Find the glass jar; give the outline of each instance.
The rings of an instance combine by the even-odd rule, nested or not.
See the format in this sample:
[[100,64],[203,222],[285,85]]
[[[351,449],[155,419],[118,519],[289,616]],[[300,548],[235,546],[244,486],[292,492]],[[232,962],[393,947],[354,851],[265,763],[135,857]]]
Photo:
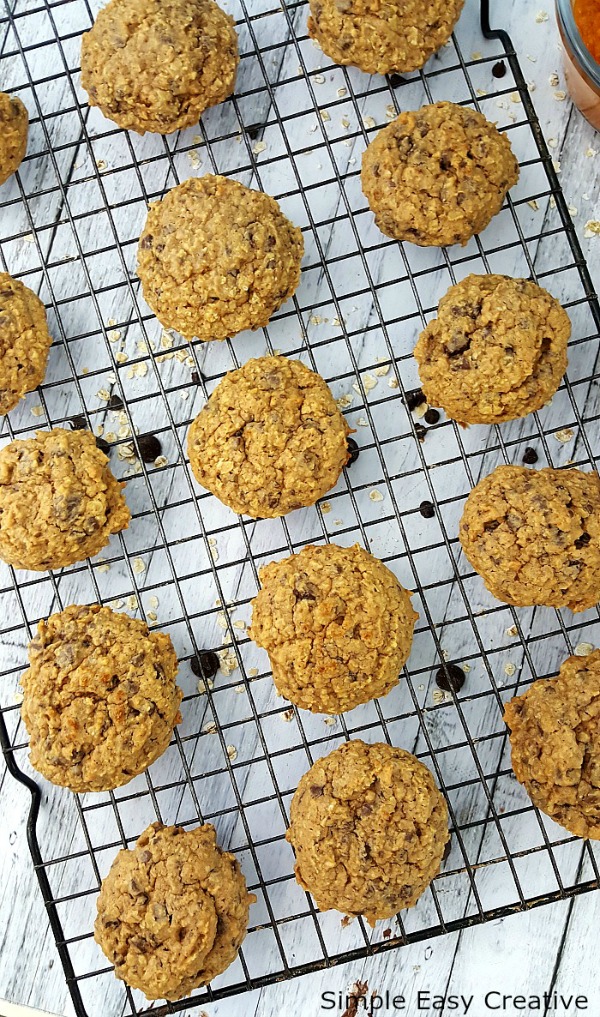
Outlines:
[[556,8],[557,20],[562,42],[565,77],[569,92],[576,106],[596,130],[600,130],[600,66],[594,59],[584,43],[574,18],[571,0],[556,0]]

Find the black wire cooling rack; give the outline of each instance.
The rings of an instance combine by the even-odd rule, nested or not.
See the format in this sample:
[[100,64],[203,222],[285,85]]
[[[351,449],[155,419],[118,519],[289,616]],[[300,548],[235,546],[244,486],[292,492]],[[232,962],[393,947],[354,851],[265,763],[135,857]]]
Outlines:
[[[488,3],[468,4],[455,37],[420,74],[382,78],[331,65],[306,36],[306,3],[233,0],[242,56],[235,95],[193,129],[165,139],[125,134],[88,107],[79,84],[79,39],[99,7],[84,0],[9,0],[0,16],[1,88],[21,95],[31,114],[30,154],[0,200],[2,267],[23,279],[45,300],[55,340],[45,383],[3,421],[4,442],[44,426],[89,426],[110,442],[112,469],[126,480],[133,523],[95,560],[41,576],[0,567],[0,609],[3,662],[0,737],[8,769],[32,794],[27,840],[77,1015],[167,1013],[598,888],[595,846],[575,839],[535,810],[511,773],[501,706],[519,687],[555,671],[566,654],[600,639],[598,614],[513,609],[492,600],[462,557],[456,535],[462,504],[473,484],[501,462],[521,462],[525,447],[535,447],[541,465],[595,467],[592,444],[600,419],[598,361],[600,309],[510,37],[489,27]],[[180,657],[184,718],[167,753],[145,774],[114,793],[76,796],[33,780],[19,716],[18,680],[35,623],[68,603],[94,600],[136,613],[172,636]],[[349,736],[388,741],[412,750],[432,769],[450,804],[453,846],[440,875],[415,908],[375,931],[332,912],[320,915],[293,879],[293,857],[284,837],[290,797],[309,763]],[[368,546],[412,589],[419,616],[412,655],[399,687],[384,699],[334,719],[306,715],[276,697],[265,657],[245,635],[260,565],[316,540]],[[304,233],[306,250],[301,288],[264,331],[221,344],[188,344],[162,331],[140,298],[134,257],[148,202],[185,177],[206,171],[225,173],[274,194]],[[177,1003],[153,1007],[118,981],[91,937],[97,890],[115,854],[157,817],[167,823],[214,822],[221,843],[237,853],[257,901],[238,961],[210,986]],[[185,462],[185,430],[225,370],[274,349],[301,358],[324,375],[355,431],[361,454],[324,502],[278,521],[241,520],[195,486]],[[532,276],[562,300],[573,321],[569,374],[555,398],[540,413],[498,428],[461,429],[443,418],[429,426],[406,406],[406,393],[418,384],[412,353],[415,338],[448,286],[471,271]],[[521,179],[492,225],[463,249],[426,250],[389,241],[376,230],[360,189],[360,157],[370,137],[399,111],[441,98],[473,105],[506,129],[521,164]],[[444,659],[462,665],[468,678],[459,695],[441,693],[433,678]],[[220,653],[221,671],[198,681],[190,665],[208,647]],[[163,451],[153,464],[143,462],[141,436],[157,435]],[[436,507],[432,519],[418,512],[423,499]]]

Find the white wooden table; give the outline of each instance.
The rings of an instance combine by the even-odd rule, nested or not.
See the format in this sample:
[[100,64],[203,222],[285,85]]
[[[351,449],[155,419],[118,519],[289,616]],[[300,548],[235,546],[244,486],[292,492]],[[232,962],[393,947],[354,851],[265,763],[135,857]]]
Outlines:
[[[343,1013],[343,1009],[321,1010],[321,992],[345,992],[357,981],[368,983],[369,991],[405,995],[408,1013],[440,1013],[440,1008],[416,1009],[417,992],[476,996],[468,1012],[478,1017],[487,1012],[482,1001],[486,991],[498,990],[508,994],[557,992],[567,996],[588,995],[588,1013],[600,1013],[600,990],[595,963],[599,895],[590,894],[385,954],[363,962],[345,965],[206,1006],[211,1017],[248,1017],[252,1015]],[[528,0],[497,0],[493,5],[493,23],[511,32],[545,133],[560,168],[560,177],[597,290],[600,286],[600,237],[585,230],[586,222],[600,219],[600,138],[561,95],[564,85],[559,60],[556,28],[551,7],[546,20]],[[72,1009],[27,850],[25,835],[28,799],[2,767],[0,770],[0,998],[67,1015]],[[1,244],[3,238],[24,228],[8,215],[0,222],[0,246],[14,273],[36,268],[31,243]],[[44,829],[69,845],[60,803],[63,798],[51,795],[45,804]],[[122,157],[118,135],[107,141],[100,139],[94,151],[99,170]],[[0,666],[14,669],[23,659],[23,643],[6,641],[0,645]],[[100,291],[111,284],[113,266],[108,255],[104,267],[100,257],[93,281]],[[538,856],[533,854],[518,872],[524,886],[536,884]],[[203,171],[200,155],[176,159],[181,176]],[[34,426],[30,414],[39,401],[33,393],[15,419],[19,428]],[[50,410],[55,415],[72,413],[69,392],[61,392]],[[156,401],[147,416],[142,402],[137,419],[147,428],[155,425]],[[40,48],[35,69],[37,79],[53,73],[51,59],[45,67]],[[144,211],[142,202],[131,218],[131,238],[137,236]],[[64,596],[91,599],[88,587],[65,587]],[[104,316],[118,319],[121,308],[99,298]],[[75,364],[81,373],[91,360],[85,350],[74,350]],[[90,250],[94,250],[95,234],[82,221],[79,231]],[[0,87],[10,88],[12,70],[0,61]],[[42,186],[44,167],[41,159],[39,166],[29,166],[29,185],[35,172]],[[37,9],[38,0],[17,0],[17,10]],[[11,1017],[19,1011],[0,1002],[0,1016]],[[220,540],[218,555],[240,553]],[[170,383],[177,379],[178,363],[165,369]],[[75,256],[67,236],[62,241],[64,257]],[[559,1015],[574,1012],[573,1004],[549,1010]],[[249,345],[249,356],[262,352],[258,338]],[[136,337],[121,347],[134,357]],[[514,1015],[522,1011],[509,1002],[501,1012]],[[44,595],[30,613],[44,613]],[[298,932],[297,955],[303,956],[302,932]],[[52,120],[51,130],[58,146],[60,130]],[[147,570],[160,579],[160,561]],[[136,150],[143,159],[146,142],[137,142]],[[68,8],[74,14],[73,31],[77,29],[76,2]],[[165,185],[158,179],[150,188],[156,193]],[[65,10],[56,9],[66,32]],[[219,640],[218,624],[212,633],[214,646]],[[133,266],[133,245],[128,248],[128,263]],[[275,328],[274,344],[284,344]],[[265,188],[277,191],[276,178]],[[466,648],[454,645],[453,656]],[[595,641],[600,644],[600,632],[594,628]],[[113,1017],[113,1012],[105,1008],[103,1017]],[[465,1012],[445,1007],[444,1013]],[[67,49],[71,60],[77,47]],[[198,352],[201,365],[207,352]],[[123,200],[117,192],[109,200]],[[314,70],[319,67],[313,50]],[[90,311],[82,306],[82,318]],[[211,349],[212,358],[222,355]]]

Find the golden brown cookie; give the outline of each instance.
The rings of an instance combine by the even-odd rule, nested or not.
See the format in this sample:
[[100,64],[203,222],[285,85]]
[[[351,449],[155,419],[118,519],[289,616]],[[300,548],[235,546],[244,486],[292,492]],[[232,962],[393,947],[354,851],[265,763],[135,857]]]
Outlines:
[[142,990],[148,999],[178,1000],[199,986],[207,984],[232,963],[245,936],[248,923],[249,905],[257,899],[246,891],[246,883],[235,856],[217,846],[215,828],[210,824],[191,830],[154,823],[145,830],[132,850],[120,850],[102,884],[97,903],[98,916],[95,923],[95,938],[107,957],[115,966],[115,975],[131,986]]
[[0,451],[0,558],[17,568],[39,571],[64,567],[97,554],[108,542],[110,535],[127,527],[131,517],[121,490],[124,485],[116,480],[109,469],[107,456],[97,448],[94,436],[89,431],[70,431],[57,428],[49,431],[37,431],[35,438],[13,441]]
[[274,518],[315,502],[335,485],[349,457],[347,442],[349,429],[324,380],[298,361],[276,356],[251,359],[242,368],[226,374],[192,424],[188,436],[188,453],[192,470],[198,482],[236,512],[259,518]]
[[506,706],[504,718],[510,730],[513,769],[517,778],[525,787],[535,806],[576,836],[600,840],[600,650],[585,657],[571,656],[564,662],[555,678],[538,680],[522,695],[512,699]]
[[28,112],[21,100],[17,97],[12,97],[0,91],[0,186],[4,183],[19,167],[26,153],[29,121]]
[[296,290],[300,276],[300,264],[304,250],[302,232],[283,215],[276,200],[263,192],[252,190],[232,179],[208,174],[200,178],[192,178],[172,189],[162,201],[152,205],[139,243],[138,270],[145,299],[164,327],[175,329],[188,339],[223,340],[243,330],[265,326],[273,314]]
[[6,273],[0,273],[0,414],[5,414],[15,407],[21,398],[27,393],[34,390],[43,380],[52,339],[49,333],[44,305],[32,290]]
[[407,751],[381,743],[368,745],[358,739],[344,744],[316,762],[301,779],[291,805],[291,823],[286,835],[296,854],[295,872],[298,883],[313,895],[320,910],[335,909],[349,915],[363,915],[372,926],[379,919],[389,919],[402,909],[413,906],[440,869],[445,846],[449,838],[447,805],[429,770]]
[[123,128],[143,134],[147,131],[168,134],[196,123],[207,108],[220,103],[232,94],[239,60],[237,38],[233,18],[223,12],[214,0],[111,0],[99,13],[91,30],[83,35],[81,54],[81,79],[83,88],[88,92],[90,105],[99,107],[103,114]]
[[30,760],[35,769],[52,782],[78,792],[110,790],[127,783],[153,763],[167,748],[175,726],[182,720],[178,709],[183,694],[174,682],[179,665],[169,635],[149,631],[146,623],[97,604],[89,606],[73,605],[39,623],[37,634],[28,647],[30,665],[21,678],[24,693],[22,716],[30,738]]
[[340,65],[353,65],[370,74],[414,71],[421,67],[449,38],[463,8],[464,0],[310,0],[309,35],[317,41],[326,55]]
[[508,191],[518,180],[519,168],[507,137],[477,111],[448,102],[440,102],[414,111],[404,112],[378,134],[364,152],[362,162],[362,188],[380,230],[394,239],[409,241],[421,246],[447,246],[459,243],[465,245],[472,236],[483,231],[500,209]]
[[460,524],[460,540],[467,559],[481,576],[490,592],[501,601],[517,606],[540,605],[571,608],[575,612],[585,610],[600,601],[600,478],[597,473],[585,473],[577,469],[559,470],[547,468],[538,471],[517,466],[500,466],[476,485],[467,499]]
[[471,275],[449,289],[440,302],[437,316],[422,333],[415,349],[423,391],[429,404],[442,407],[449,416],[462,423],[497,423],[521,417],[541,408],[556,391],[567,366],[567,345],[571,330],[569,317],[558,301],[545,290],[530,281],[498,275]]
[[348,548],[328,544],[321,546],[307,546],[300,553],[270,564],[260,570],[261,589],[254,601],[250,637],[268,652],[278,693],[302,708],[321,713],[340,713],[387,694],[400,680],[400,671],[410,652],[415,621],[418,616],[412,608],[409,594],[385,565],[358,545]]

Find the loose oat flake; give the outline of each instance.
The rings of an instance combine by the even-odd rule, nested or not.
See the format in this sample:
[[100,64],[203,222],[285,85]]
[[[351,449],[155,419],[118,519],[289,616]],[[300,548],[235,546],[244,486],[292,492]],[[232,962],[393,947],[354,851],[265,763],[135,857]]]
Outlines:
[[575,648],[574,653],[577,656],[586,656],[590,654],[594,651],[594,644],[587,642],[579,642]]
[[369,499],[373,502],[379,502],[383,501],[383,496],[381,492],[377,489],[373,489],[369,494]]
[[559,442],[564,443],[568,443],[573,437],[573,430],[569,428],[565,428],[556,432],[554,436]]

